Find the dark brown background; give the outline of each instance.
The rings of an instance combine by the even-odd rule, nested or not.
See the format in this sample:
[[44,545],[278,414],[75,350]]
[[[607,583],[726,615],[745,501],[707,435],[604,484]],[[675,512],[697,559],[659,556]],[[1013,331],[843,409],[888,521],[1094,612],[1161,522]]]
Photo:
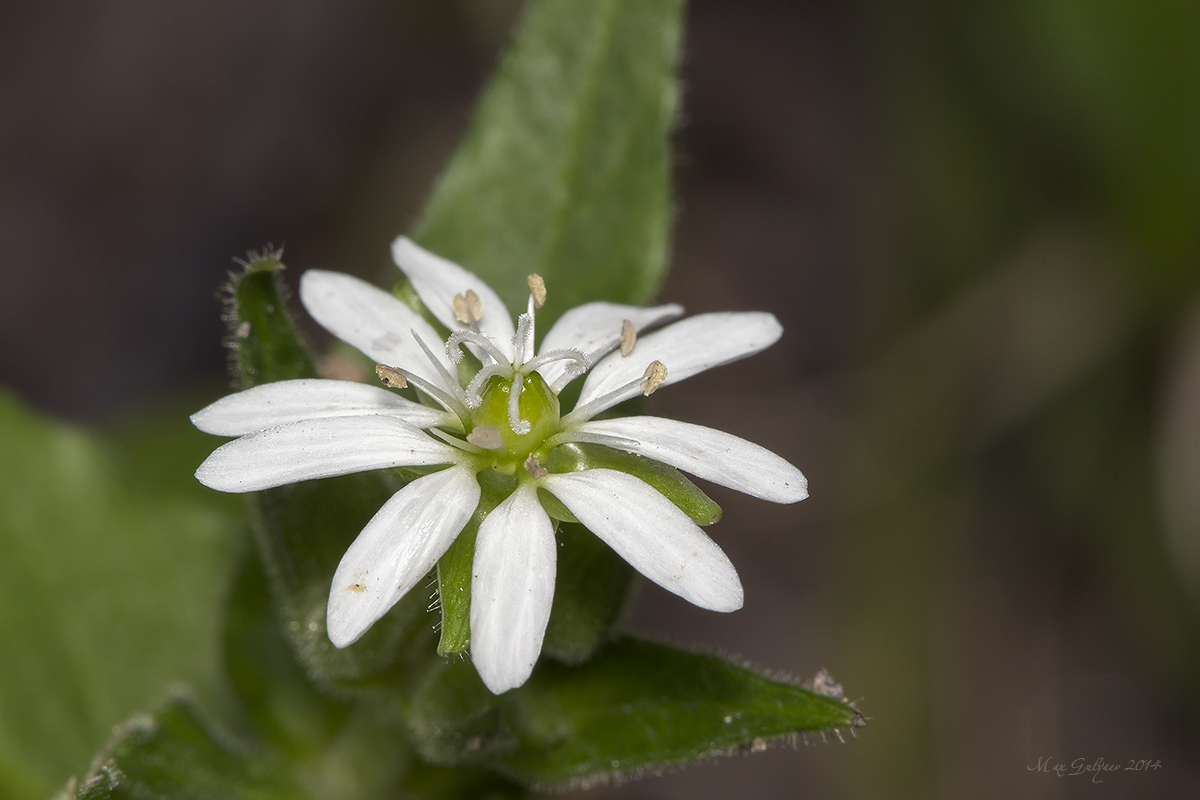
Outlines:
[[[812,499],[780,508],[714,489],[726,518],[712,531],[742,573],[748,598],[741,613],[714,616],[647,586],[632,625],[660,637],[739,655],[766,668],[806,678],[826,666],[873,720],[855,741],[777,749],[601,791],[597,796],[685,798],[1186,797],[1200,788],[1199,596],[1200,326],[1195,321],[1200,209],[1200,26],[1194,4],[1052,1],[999,4],[695,0],[688,10],[683,116],[677,138],[678,215],[673,270],[661,296],[693,310],[766,309],[784,321],[785,338],[767,353],[658,394],[659,412],[729,430],[775,449],[810,476]],[[168,403],[197,406],[225,391],[216,289],[233,256],[268,243],[285,244],[291,279],[312,266],[384,278],[390,239],[407,228],[456,141],[516,14],[515,2],[331,2],[327,0],[174,2],[9,0],[0,7],[0,379],[42,410],[108,427]],[[1039,761],[1161,759],[1158,772],[1113,774],[1101,785],[1029,771]]]

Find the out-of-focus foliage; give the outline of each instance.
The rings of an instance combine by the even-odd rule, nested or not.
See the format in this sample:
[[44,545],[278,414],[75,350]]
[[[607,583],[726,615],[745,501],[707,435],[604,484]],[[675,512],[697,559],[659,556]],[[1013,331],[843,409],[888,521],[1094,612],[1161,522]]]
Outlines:
[[[197,502],[194,495],[144,481],[110,446],[79,430],[41,418],[8,396],[0,396],[0,637],[6,644],[0,662],[0,795],[17,800],[46,797],[72,773],[81,774],[115,724],[162,701],[171,685],[186,681],[211,704],[220,699],[220,629],[234,543],[232,518],[218,506]],[[187,469],[175,458],[169,468]]]
[[[999,750],[988,735],[946,736],[947,727],[969,724],[946,716],[945,692],[975,697],[989,678],[1033,667],[1001,657],[988,670],[965,667],[972,655],[971,615],[947,613],[967,601],[1021,616],[1023,636],[1058,625],[1070,641],[1076,620],[1112,603],[1121,623],[1106,630],[1114,649],[1134,652],[1154,684],[1200,711],[1200,620],[1164,548],[1159,481],[1174,499],[1200,494],[1200,474],[1180,443],[1194,438],[1200,403],[1194,381],[1175,381],[1171,359],[1183,314],[1200,286],[1200,106],[1200,7],[1184,1],[1149,5],[1078,0],[997,4],[920,0],[903,4],[869,3],[869,69],[878,98],[879,173],[887,187],[861,280],[851,469],[843,538],[856,589],[840,615],[847,681],[870,688],[875,713],[907,724],[884,731],[857,755],[855,796],[936,797],[948,763],[1003,760],[994,775],[1020,793],[1018,768],[1040,748],[1067,750],[1085,734],[1074,720],[1034,728],[1028,751]],[[1174,502],[1176,541],[1195,542],[1200,526],[1191,501]],[[1162,420],[1164,387],[1177,383],[1172,415]],[[996,725],[1000,720],[972,718],[968,727]]]

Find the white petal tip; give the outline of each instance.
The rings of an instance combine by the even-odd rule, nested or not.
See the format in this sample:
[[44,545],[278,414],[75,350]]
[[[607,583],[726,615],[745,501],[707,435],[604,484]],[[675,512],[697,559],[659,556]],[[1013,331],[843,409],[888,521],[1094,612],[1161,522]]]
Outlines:
[[534,664],[530,664],[518,670],[505,671],[501,674],[488,674],[488,670],[479,670],[479,665],[476,666],[482,680],[489,691],[496,695],[500,695],[508,691],[522,686],[529,678],[533,670]]

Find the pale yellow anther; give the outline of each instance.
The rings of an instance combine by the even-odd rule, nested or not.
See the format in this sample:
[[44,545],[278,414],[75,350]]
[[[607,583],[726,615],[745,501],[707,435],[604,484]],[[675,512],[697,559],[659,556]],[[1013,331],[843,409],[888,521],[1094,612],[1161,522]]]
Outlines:
[[498,427],[487,425],[475,427],[465,438],[469,443],[486,450],[498,450],[503,444],[503,437]]
[[547,469],[541,466],[534,456],[530,455],[523,464],[527,474],[536,479],[542,478],[549,474]]
[[650,363],[644,372],[642,383],[642,392],[644,396],[648,396],[654,392],[665,380],[667,376],[667,368],[662,362],[657,360]]
[[528,276],[527,281],[532,298],[533,297],[535,308],[540,308],[544,305],[547,294],[546,286],[542,277],[535,273]]
[[631,321],[627,319],[622,321],[621,330],[620,352],[622,356],[629,356],[633,350],[636,341],[637,333],[636,329]]
[[472,290],[468,289],[465,293],[456,294],[452,299],[452,307],[456,318],[461,324],[472,325],[478,322],[482,316],[482,305],[479,296]]
[[403,374],[394,368],[383,364],[376,365],[376,373],[383,385],[393,388],[402,389],[408,386],[407,380]]

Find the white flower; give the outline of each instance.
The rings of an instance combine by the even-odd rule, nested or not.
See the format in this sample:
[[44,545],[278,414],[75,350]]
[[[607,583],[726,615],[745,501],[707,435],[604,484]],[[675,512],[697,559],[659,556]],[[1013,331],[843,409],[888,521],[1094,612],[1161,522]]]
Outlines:
[[[650,416],[597,420],[593,417],[626,399],[763,350],[778,339],[783,329],[770,313],[711,313],[688,318],[639,337],[636,332],[680,316],[677,304],[642,308],[595,301],[570,310],[547,332],[537,355],[534,351],[534,315],[546,295],[540,279],[531,275],[529,306],[516,325],[496,293],[474,275],[400,237],[392,254],[429,311],[451,332],[443,348],[435,328],[395,296],[348,275],[311,270],[301,278],[300,299],[316,321],[378,363],[380,376],[387,385],[413,384],[428,405],[411,402],[384,388],[336,380],[295,380],[264,384],[222,399],[191,417],[197,427],[212,434],[241,437],[216,449],[195,473],[203,484],[225,492],[249,492],[304,480],[385,468],[447,465],[407,484],[382,507],[346,552],[333,578],[327,613],[328,634],[338,648],[354,642],[432,569],[473,515],[482,493],[477,475],[488,469],[510,477],[514,489],[480,524],[474,556],[470,614],[470,654],[485,684],[496,694],[525,683],[537,661],[550,612],[555,580],[556,548],[553,523],[537,496],[543,488],[644,576],[702,608],[728,612],[742,607],[743,591],[736,572],[724,553],[681,509],[641,479],[609,468],[551,474],[544,466],[554,448],[573,441],[599,444],[645,456],[721,485],[773,502],[794,503],[808,495],[804,475],[782,458],[748,441],[708,428]],[[572,379],[588,372],[573,411],[560,416],[558,394]],[[474,372],[459,369],[464,347],[473,354]]]

